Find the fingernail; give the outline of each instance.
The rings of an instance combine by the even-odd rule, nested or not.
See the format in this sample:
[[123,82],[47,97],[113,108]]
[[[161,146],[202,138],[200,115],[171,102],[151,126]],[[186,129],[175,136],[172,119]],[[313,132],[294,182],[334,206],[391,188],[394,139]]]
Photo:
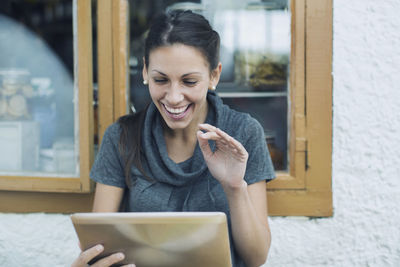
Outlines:
[[101,245],[97,245],[96,248],[96,250],[100,252],[101,251],[105,248]]
[[118,253],[117,255],[118,259],[122,259],[121,260],[125,258],[125,255],[122,253]]

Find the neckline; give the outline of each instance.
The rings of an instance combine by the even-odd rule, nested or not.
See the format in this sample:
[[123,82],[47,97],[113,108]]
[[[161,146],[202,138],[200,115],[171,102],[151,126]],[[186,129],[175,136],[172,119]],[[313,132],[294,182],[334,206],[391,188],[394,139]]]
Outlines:
[[[199,178],[206,171],[207,166],[202,156],[203,155],[197,141],[193,155],[184,161],[177,163],[172,160],[168,155],[166,148],[165,140],[164,140],[160,123],[162,118],[157,109],[154,105],[150,105],[147,111],[143,130],[143,134],[146,138],[142,138],[144,152],[144,157],[147,163],[146,162],[145,170],[158,181],[176,185],[176,186],[190,183]],[[223,112],[220,99],[212,93],[207,94],[207,100],[210,104],[207,116],[206,122],[219,127],[220,117],[219,113]],[[211,140],[210,145],[213,151],[215,148],[215,144]],[[152,167],[157,166],[157,168]]]

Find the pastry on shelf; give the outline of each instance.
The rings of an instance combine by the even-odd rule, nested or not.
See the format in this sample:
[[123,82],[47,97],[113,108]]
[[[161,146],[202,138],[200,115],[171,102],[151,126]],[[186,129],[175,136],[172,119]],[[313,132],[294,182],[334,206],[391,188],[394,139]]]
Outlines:
[[272,91],[281,90],[281,87],[286,85],[287,73],[287,64],[282,62],[276,62],[269,60],[266,58],[257,65],[255,70],[250,77],[249,82],[250,86],[252,86],[254,90],[259,91]]

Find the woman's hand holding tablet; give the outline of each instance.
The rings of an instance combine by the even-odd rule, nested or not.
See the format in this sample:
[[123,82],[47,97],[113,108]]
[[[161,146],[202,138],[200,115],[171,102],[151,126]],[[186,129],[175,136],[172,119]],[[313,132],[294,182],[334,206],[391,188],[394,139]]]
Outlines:
[[[85,267],[90,265],[88,263],[92,261],[93,259],[104,251],[104,247],[103,246],[99,244],[84,251],[82,251],[78,258],[72,263],[71,267]],[[90,266],[99,267],[106,267],[111,266],[114,264],[116,264],[121,261],[126,257],[123,253],[114,253],[114,254],[99,260],[95,263],[91,265]],[[122,267],[137,267],[133,264],[123,265]]]

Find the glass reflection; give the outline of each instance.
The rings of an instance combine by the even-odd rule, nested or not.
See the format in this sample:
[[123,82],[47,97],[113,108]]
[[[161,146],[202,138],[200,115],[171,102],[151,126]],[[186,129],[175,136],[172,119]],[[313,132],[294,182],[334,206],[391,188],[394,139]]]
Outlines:
[[4,175],[45,175],[78,176],[77,138],[75,138],[74,103],[73,56],[73,38],[72,1],[2,1],[0,8],[0,146],[0,173]]

